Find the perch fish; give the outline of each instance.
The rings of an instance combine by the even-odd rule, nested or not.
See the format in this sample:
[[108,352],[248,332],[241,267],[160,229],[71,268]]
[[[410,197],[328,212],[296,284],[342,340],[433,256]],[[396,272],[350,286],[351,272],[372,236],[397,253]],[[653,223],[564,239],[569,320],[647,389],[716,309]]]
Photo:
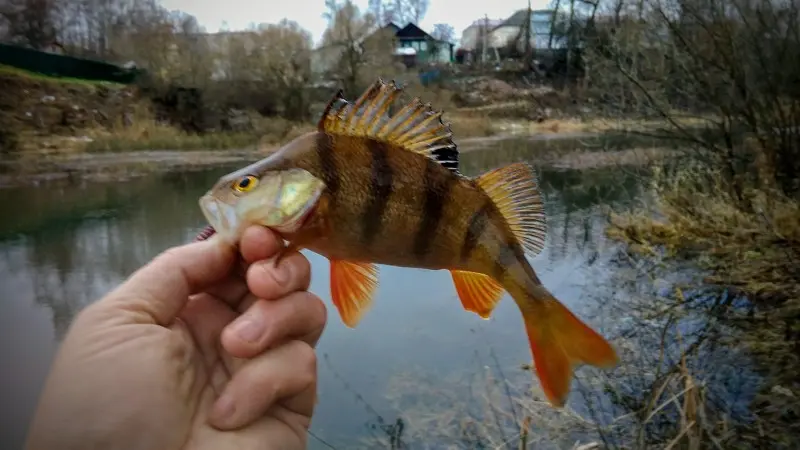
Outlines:
[[[200,200],[201,209],[216,233],[235,244],[246,227],[256,223],[275,230],[289,243],[285,251],[308,249],[329,259],[331,299],[345,325],[354,328],[371,306],[379,275],[376,264],[449,271],[463,308],[487,319],[506,290],[514,300],[522,315],[536,371],[545,394],[553,406],[563,406],[568,395],[574,366],[581,363],[601,367],[613,367],[618,357],[609,343],[572,313],[544,287],[526,257],[538,254],[544,246],[546,218],[533,167],[517,162],[471,178],[459,173],[457,148],[448,125],[441,122],[442,113],[415,99],[403,105],[397,99],[402,90],[393,82],[377,81],[352,104],[344,99],[340,90],[325,108],[316,130],[296,138],[264,159],[222,177]],[[390,116],[390,109],[400,109]]]

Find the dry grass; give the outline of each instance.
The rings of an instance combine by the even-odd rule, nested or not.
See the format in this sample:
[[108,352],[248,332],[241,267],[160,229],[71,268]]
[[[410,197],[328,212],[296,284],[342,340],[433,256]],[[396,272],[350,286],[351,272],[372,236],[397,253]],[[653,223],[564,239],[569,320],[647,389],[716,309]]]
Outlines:
[[[711,271],[707,281],[724,286],[735,286],[761,304],[780,305],[785,312],[795,314],[800,313],[800,280],[797,268],[800,261],[800,204],[777,192],[751,189],[743,193],[741,200],[723,180],[720,173],[696,167],[671,177],[657,172],[653,181],[659,203],[652,205],[654,210],[613,216],[608,233],[611,237],[634,244],[633,248],[639,251],[652,252],[655,246],[663,248],[669,255],[697,262],[702,269]],[[664,217],[657,219],[652,217],[652,211],[657,211]]]
[[[620,324],[613,341],[622,361],[612,372],[580,368],[577,382],[589,412],[566,408],[554,411],[544,400],[529,372],[482,364],[473,373],[456,377],[427,376],[413,373],[398,374],[390,383],[391,398],[399,414],[400,429],[390,426],[392,433],[365,441],[366,448],[481,448],[502,449],[585,448],[664,449],[797,448],[800,430],[797,424],[800,366],[797,355],[798,273],[800,258],[800,210],[798,203],[777,193],[754,189],[735,195],[719,173],[705,166],[685,167],[673,175],[657,169],[652,179],[655,202],[633,212],[612,215],[606,235],[622,243],[619,266],[603,293],[602,314],[607,322]],[[731,288],[750,297],[756,308],[752,314],[737,309],[725,295],[716,296],[714,287]],[[761,388],[755,398],[743,393],[754,387]],[[675,267],[692,268],[689,279]],[[750,409],[741,411],[742,394]]]
[[[628,251],[638,259],[649,260],[662,257],[695,267],[706,274],[703,282],[733,295],[717,303],[719,320],[742,333],[732,347],[745,349],[754,357],[757,369],[764,378],[759,395],[750,406],[758,421],[755,427],[741,431],[740,444],[769,443],[769,448],[795,448],[800,438],[800,427],[797,423],[800,370],[800,358],[797,351],[800,339],[800,204],[776,191],[763,188],[734,189],[719,172],[704,166],[696,166],[671,175],[658,172],[652,181],[657,200],[650,208],[627,214],[613,215],[607,232],[610,237],[627,244]],[[731,306],[735,299],[743,296],[749,300],[745,310]]]
[[102,129],[88,130],[87,135],[91,140],[82,149],[89,152],[149,150],[208,150],[241,148],[257,146],[262,147],[272,146],[293,138],[311,129],[311,125],[295,123],[279,118],[266,118],[255,115],[251,116],[252,129],[240,132],[222,132],[198,134],[187,133],[170,125],[157,123],[145,108],[139,108],[129,124],[125,124],[119,119],[110,130]]
[[[698,359],[696,345],[668,345],[677,333],[673,311],[663,314],[659,322],[652,316],[636,316],[639,338],[616,339],[615,344],[623,360],[615,371],[607,372],[586,368],[580,370],[577,384],[581,387],[589,412],[580,412],[572,407],[573,402],[557,410],[546,401],[528,366],[501,369],[497,364],[482,366],[466,376],[426,376],[412,371],[398,374],[390,380],[389,399],[399,412],[398,422],[403,427],[391,426],[384,430],[388,436],[379,435],[363,440],[364,448],[412,448],[553,449],[591,450],[605,448],[634,449],[682,449],[721,448],[734,437],[726,415],[709,398],[709,392],[700,371],[693,368],[690,359]],[[646,298],[641,296],[625,303],[629,307]],[[653,297],[647,297],[650,307],[640,311],[653,312]],[[671,366],[664,363],[672,357],[679,362]],[[631,386],[643,388],[631,393]],[[579,393],[573,392],[573,399],[582,397]]]

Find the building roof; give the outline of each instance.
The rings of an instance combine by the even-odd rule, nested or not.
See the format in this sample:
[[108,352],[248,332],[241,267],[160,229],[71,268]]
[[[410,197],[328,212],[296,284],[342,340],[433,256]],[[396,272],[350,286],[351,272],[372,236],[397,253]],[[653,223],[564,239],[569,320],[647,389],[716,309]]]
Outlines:
[[[497,28],[505,26],[520,27],[524,26],[527,19],[528,9],[522,9],[517,11],[507,19],[498,25],[493,28]],[[552,14],[553,10],[532,10],[530,14],[535,15],[544,13],[548,13]]]
[[409,22],[406,26],[401,29],[397,31],[396,36],[399,39],[403,40],[403,39],[407,40],[422,39],[435,40],[432,36],[414,24]]
[[477,27],[481,27],[486,24],[489,28],[493,28],[503,23],[506,19],[488,19],[488,21],[485,19],[477,19],[470,24],[467,28]]

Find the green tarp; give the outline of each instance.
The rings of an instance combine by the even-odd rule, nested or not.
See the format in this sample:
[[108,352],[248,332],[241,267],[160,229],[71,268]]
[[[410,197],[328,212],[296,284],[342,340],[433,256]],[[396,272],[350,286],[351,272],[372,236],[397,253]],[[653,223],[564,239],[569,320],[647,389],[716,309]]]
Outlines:
[[142,73],[137,70],[129,70],[109,63],[55,54],[0,43],[0,65],[6,65],[50,76],[112,82],[124,84],[130,84]]

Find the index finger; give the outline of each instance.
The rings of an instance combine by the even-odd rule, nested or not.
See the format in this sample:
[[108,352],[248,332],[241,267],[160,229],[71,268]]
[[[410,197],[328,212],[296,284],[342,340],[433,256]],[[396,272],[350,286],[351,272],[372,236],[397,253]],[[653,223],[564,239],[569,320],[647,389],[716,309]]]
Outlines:
[[185,305],[189,296],[202,291],[229,275],[233,266],[236,252],[235,248],[214,235],[211,239],[192,243],[168,249],[160,254],[150,262],[135,272],[108,297],[112,303],[134,313],[134,320],[138,322],[152,322],[162,325],[168,325]]

